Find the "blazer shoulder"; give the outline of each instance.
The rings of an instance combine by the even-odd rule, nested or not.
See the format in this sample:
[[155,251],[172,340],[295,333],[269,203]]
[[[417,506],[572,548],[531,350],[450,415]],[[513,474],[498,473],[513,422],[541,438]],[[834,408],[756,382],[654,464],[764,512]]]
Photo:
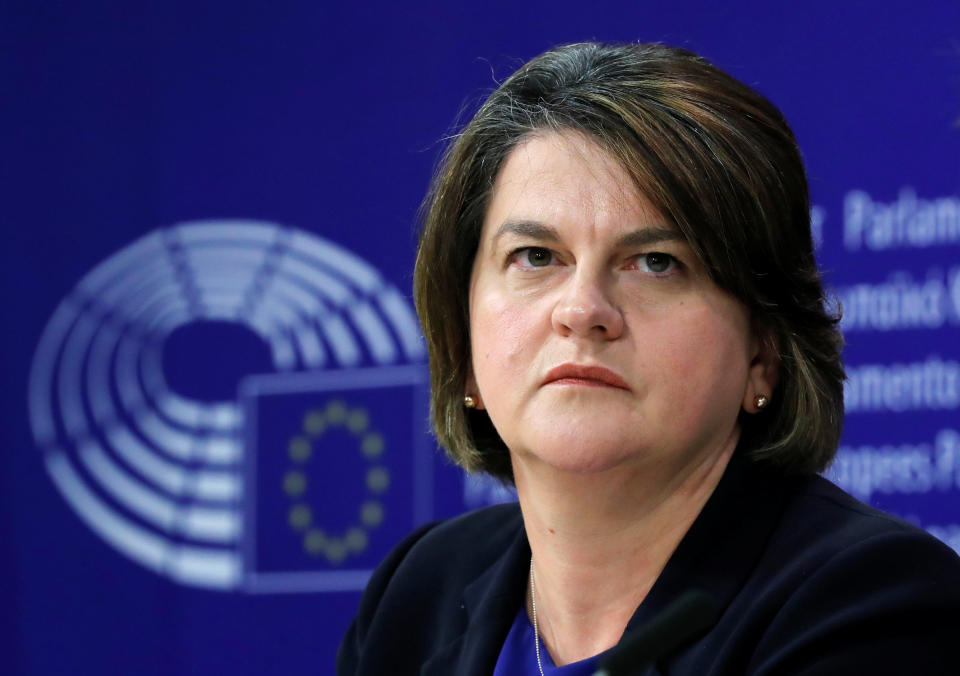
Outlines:
[[765,600],[773,611],[766,621],[762,639],[756,643],[753,663],[747,673],[774,673],[833,674],[851,670],[877,674],[912,673],[918,666],[917,655],[924,655],[924,674],[960,674],[960,659],[952,648],[960,628],[960,558],[952,549],[922,530],[900,519],[841,500],[840,518],[847,517],[839,530],[812,541],[811,549],[784,563],[779,575],[783,592]]
[[499,561],[524,528],[519,506],[515,503],[506,503],[476,510],[438,523],[421,533],[420,537],[405,550],[402,560],[398,561],[392,554],[378,570],[381,578],[387,565],[395,563],[390,573],[389,591],[393,596],[420,593],[425,586],[447,590],[460,589]]
[[950,637],[960,631],[960,558],[952,549],[913,524],[862,503],[821,476],[769,479],[782,498],[773,528],[765,538],[760,557],[750,563],[749,573],[724,615],[716,643],[723,667],[706,673],[772,674],[911,673],[916,670],[916,654],[926,654],[931,674],[960,673]]
[[485,558],[488,554],[496,557],[502,554],[505,547],[516,535],[523,525],[519,505],[513,502],[478,509],[438,523],[426,533],[410,552],[410,556],[418,561],[423,558],[430,558],[438,555],[448,559],[452,554],[457,559],[473,560],[478,557]]
[[451,601],[443,595],[460,589],[497,561],[522,528],[522,518],[517,503],[507,503],[479,509],[447,520],[427,524],[410,533],[394,547],[372,574],[361,599],[357,613],[342,642],[338,654],[337,674],[353,674],[371,628],[378,620],[395,619],[401,608],[408,618],[421,620],[438,611],[443,604]]
[[861,502],[822,476],[817,475],[807,479],[795,498],[788,506],[784,520],[786,527],[811,537],[814,541],[844,549],[862,541],[886,535],[898,540],[922,542],[931,550],[940,550],[944,556],[960,561],[952,549],[919,527],[905,520]]
[[[441,521],[432,522],[420,527],[402,539],[390,552],[374,572],[364,595],[377,595],[397,574],[404,575],[421,566],[446,561],[444,568],[457,570],[457,562],[476,562],[498,557],[502,554],[506,542],[510,541],[523,526],[518,503],[505,503],[475,510]],[[434,569],[428,573],[433,577],[439,572]]]

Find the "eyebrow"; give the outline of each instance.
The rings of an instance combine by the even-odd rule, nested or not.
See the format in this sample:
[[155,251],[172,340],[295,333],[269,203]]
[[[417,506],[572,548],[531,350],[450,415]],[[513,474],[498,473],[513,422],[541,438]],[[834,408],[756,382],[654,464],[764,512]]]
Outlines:
[[[507,220],[497,230],[492,239],[495,243],[502,235],[511,234],[529,237],[536,240],[549,242],[558,241],[560,237],[556,229],[539,221],[529,220]],[[640,228],[624,234],[617,241],[618,247],[629,247],[642,246],[665,241],[685,241],[685,237],[675,229],[660,225],[653,225]]]
[[663,226],[648,226],[627,233],[618,239],[618,245],[622,247],[642,246],[665,241],[686,241],[686,239],[681,233],[674,229]]
[[501,224],[491,241],[495,242],[504,235],[511,234],[529,237],[541,241],[555,241],[559,240],[559,236],[555,228],[537,221],[527,220],[509,220]]

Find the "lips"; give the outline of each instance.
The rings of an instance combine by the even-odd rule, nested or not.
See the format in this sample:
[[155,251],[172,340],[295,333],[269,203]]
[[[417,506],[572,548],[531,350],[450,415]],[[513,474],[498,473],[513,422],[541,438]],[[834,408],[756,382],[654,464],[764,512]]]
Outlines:
[[592,365],[581,365],[569,363],[559,365],[548,372],[542,384],[546,385],[551,384],[608,387],[626,390],[630,390],[629,386],[623,378],[613,371],[604,367]]

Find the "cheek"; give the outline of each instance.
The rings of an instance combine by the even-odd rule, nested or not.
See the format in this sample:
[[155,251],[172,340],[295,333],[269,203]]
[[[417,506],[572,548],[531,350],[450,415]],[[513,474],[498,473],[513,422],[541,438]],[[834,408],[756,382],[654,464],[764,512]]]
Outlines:
[[748,339],[747,322],[737,307],[708,307],[686,310],[682,321],[669,322],[662,336],[664,341],[662,353],[664,357],[660,367],[661,376],[675,384],[677,398],[690,403],[694,399],[740,398],[746,377],[748,362]]
[[525,348],[528,342],[525,338],[530,332],[529,318],[531,314],[522,307],[515,304],[502,302],[498,297],[479,297],[471,310],[471,344],[475,369],[480,369],[484,364],[496,368],[501,365],[514,363],[524,356]]

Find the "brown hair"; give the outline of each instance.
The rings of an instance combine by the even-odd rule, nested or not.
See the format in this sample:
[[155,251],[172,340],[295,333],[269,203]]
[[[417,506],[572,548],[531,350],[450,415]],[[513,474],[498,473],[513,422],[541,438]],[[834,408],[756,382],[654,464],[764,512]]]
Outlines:
[[807,179],[795,138],[781,112],[763,96],[690,51],[656,44],[611,45],[583,43],[558,47],[530,60],[494,91],[446,150],[427,197],[414,277],[415,302],[428,347],[431,376],[431,413],[437,436],[452,458],[466,469],[484,471],[508,481],[512,478],[508,451],[485,412],[464,408],[463,399],[471,361],[468,308],[469,279],[494,181],[506,157],[526,135],[543,130],[573,130],[587,135],[618,159],[653,206],[677,226],[716,284],[742,301],[780,354],[779,382],[768,407],[758,415],[741,414],[741,449],[779,465],[785,472],[811,473],[824,469],[836,452],[843,420],[843,372],[838,317],[828,310],[813,252]]

